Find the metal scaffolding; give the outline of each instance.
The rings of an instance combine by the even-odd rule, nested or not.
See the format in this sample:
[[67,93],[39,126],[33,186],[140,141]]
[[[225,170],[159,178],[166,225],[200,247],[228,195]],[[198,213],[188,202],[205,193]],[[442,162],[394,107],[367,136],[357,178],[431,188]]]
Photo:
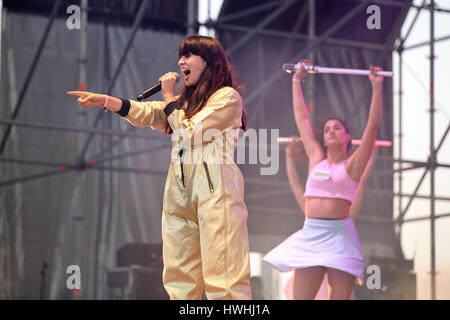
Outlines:
[[[95,134],[110,136],[117,140],[110,144],[109,151],[124,140],[120,138],[132,138],[149,139],[150,135],[135,133],[134,129],[127,131],[98,129],[102,116],[106,113],[99,111],[91,128],[73,127],[35,123],[28,123],[14,120],[16,119],[39,60],[41,54],[58,11],[61,5],[61,0],[56,0],[53,6],[46,29],[40,41],[37,51],[29,69],[26,79],[19,95],[19,99],[11,115],[10,119],[0,119],[0,125],[6,125],[6,129],[3,135],[0,147],[0,155],[2,154],[9,137],[12,126],[39,129],[83,133],[89,135],[80,150],[80,154],[77,156],[78,162],[71,164],[59,164],[60,170],[55,170],[47,171],[29,176],[16,178],[8,181],[0,181],[0,186],[6,186],[12,184],[40,178],[56,174],[62,174],[72,170],[96,169],[105,170],[105,167],[98,166],[98,157],[93,157],[89,159],[85,159],[86,152]],[[121,56],[119,63],[109,84],[107,90],[107,94],[111,94],[113,88],[119,75],[143,18],[150,0],[143,0],[140,5],[132,27],[132,30],[125,48]],[[152,170],[139,170],[128,168],[114,168],[110,167],[109,170],[117,170],[123,172],[135,172],[155,174]],[[21,160],[17,159],[17,163],[38,165],[40,162],[42,166],[55,165],[45,161]],[[80,57],[80,85],[85,81],[85,58]],[[161,148],[152,148],[125,155],[117,155],[113,158],[127,157],[158,150]],[[84,32],[81,32],[82,41],[81,44],[81,56],[85,55],[86,38]],[[162,145],[164,148],[168,147],[167,140],[152,136],[151,139],[165,141]],[[11,162],[14,158],[8,158],[0,157],[0,162]],[[87,25],[87,17],[83,13],[82,17],[85,19]],[[88,10],[85,6],[83,10]]]
[[[430,152],[427,162],[417,163],[425,169],[415,188],[412,196],[409,200],[405,208],[402,208],[402,200],[403,196],[402,189],[402,180],[403,170],[398,171],[399,206],[398,204],[399,211],[398,216],[395,222],[399,225],[399,233],[403,224],[409,222],[429,219],[431,228],[430,239],[431,290],[431,299],[436,300],[436,263],[435,240],[435,223],[437,218],[444,217],[448,217],[448,214],[436,215],[435,210],[435,202],[437,198],[435,194],[435,169],[439,167],[449,168],[448,164],[438,163],[436,157],[450,130],[450,123],[442,136],[437,147],[435,147],[434,134],[435,134],[434,115],[435,117],[434,79],[435,43],[439,41],[448,40],[450,36],[435,38],[435,34],[434,30],[435,26],[435,12],[450,13],[450,9],[443,9],[437,7],[434,0],[430,0],[428,3],[424,0],[420,6],[412,6],[417,10],[412,22],[404,36],[399,38],[395,49],[399,58],[399,68],[398,81],[399,91],[398,95],[399,117],[398,121],[399,131],[398,136],[399,160],[402,160],[402,153],[403,139],[402,135],[403,83],[403,65],[402,56],[404,51],[413,49],[428,45],[430,50],[430,63],[429,106],[430,117],[429,121],[430,147]],[[416,197],[417,193],[425,178],[429,170],[430,174],[430,193],[429,197],[430,203],[430,216],[406,220],[404,218],[413,201]],[[409,36],[419,16],[423,10],[428,12],[430,16],[430,37],[429,41],[416,44],[405,47],[405,43]],[[400,167],[402,163],[399,161]]]
[[[306,48],[287,61],[295,61],[311,53],[322,44],[336,44],[349,47],[375,49],[381,52],[379,60],[394,51],[399,55],[398,87],[399,126],[398,141],[398,157],[392,161],[398,164],[399,169],[394,171],[398,178],[398,191],[391,196],[398,199],[399,211],[396,220],[384,221],[377,219],[365,218],[375,223],[393,223],[399,226],[399,234],[404,223],[429,219],[431,226],[431,240],[430,244],[431,258],[431,299],[436,299],[436,264],[435,241],[435,221],[440,218],[449,217],[450,213],[435,214],[435,200],[450,201],[450,198],[435,196],[435,170],[439,167],[450,168],[450,164],[439,163],[436,157],[450,130],[450,123],[436,147],[434,139],[435,130],[434,119],[434,77],[435,43],[450,39],[450,35],[435,39],[434,27],[435,23],[435,12],[450,13],[450,9],[438,8],[433,0],[423,0],[422,5],[414,5],[407,1],[403,3],[389,0],[372,0],[371,3],[403,8],[407,10],[416,10],[415,16],[405,35],[398,37],[394,49],[385,44],[366,43],[359,41],[332,38],[333,33],[364,9],[369,3],[364,0],[344,0],[356,3],[355,7],[327,30],[318,35],[314,31],[314,20],[309,13],[314,12],[314,1],[305,1],[305,8],[299,16],[291,32],[270,29],[266,28],[271,22],[298,0],[288,0],[263,3],[230,15],[223,15],[216,21],[207,21],[202,25],[216,30],[244,32],[242,39],[227,49],[229,55],[254,39],[254,35],[266,35],[286,40],[285,47],[280,50],[280,56],[284,56],[287,48],[296,40],[308,41]],[[91,170],[114,171],[155,175],[165,175],[166,172],[101,165],[113,159],[130,157],[170,147],[166,139],[161,139],[160,146],[136,151],[112,155],[113,149],[125,139],[129,138],[148,139],[149,135],[137,133],[133,130],[125,131],[97,128],[104,112],[100,110],[91,128],[61,126],[20,121],[16,120],[50,31],[62,1],[56,0],[54,4],[45,30],[20,92],[18,100],[9,119],[0,119],[0,125],[7,126],[0,144],[0,155],[4,153],[12,126],[48,130],[56,130],[87,134],[88,136],[79,151],[78,163],[62,163],[2,156],[0,162],[11,162],[19,164],[54,168],[31,175],[0,182],[0,187],[73,171]],[[403,159],[402,114],[403,89],[402,52],[429,45],[430,51],[430,88],[429,92],[430,116],[430,147],[428,160],[424,162]],[[146,10],[151,1],[145,0],[140,3],[128,41],[106,91],[110,95],[133,43],[134,37],[140,26]],[[419,16],[424,12],[430,13],[430,40],[404,47]],[[256,99],[263,99],[266,90],[285,73],[281,69],[268,77],[263,73],[263,57],[259,56],[259,77],[266,80],[257,90],[249,93],[244,102],[248,104]],[[94,135],[110,136],[109,145],[105,150],[112,152],[110,157],[102,157],[103,152],[86,160],[86,152]],[[402,182],[404,171],[408,172],[411,168],[425,169],[412,195],[403,193]],[[430,215],[418,218],[404,219],[415,198],[430,199]],[[229,21],[267,10],[273,10],[259,24],[253,27],[234,25]],[[189,0],[189,16],[187,26],[190,33],[198,30],[197,14],[195,10],[197,6],[197,0]],[[419,195],[418,191],[426,177],[430,171],[430,195]],[[298,30],[303,21],[309,17],[309,34],[298,34]],[[262,124],[266,116],[263,111],[258,115]],[[407,205],[402,207],[403,198],[409,198]],[[381,193],[386,191],[377,189],[372,191]],[[83,59],[79,60],[83,68]],[[151,136],[153,140],[161,138]],[[287,192],[280,187],[280,192]],[[82,50],[81,56],[85,55]]]
[[[130,158],[164,149],[170,149],[170,138],[139,133],[133,128],[129,130],[112,129],[112,115],[99,111],[91,127],[86,127],[84,119],[78,118],[78,126],[56,125],[47,123],[29,122],[17,120],[21,108],[29,90],[30,84],[35,73],[53,25],[56,19],[65,15],[65,0],[58,0],[42,4],[52,5],[46,28],[38,45],[16,103],[7,119],[0,119],[0,126],[7,128],[1,133],[0,160],[2,164],[11,163],[23,166],[29,166],[40,168],[36,173],[0,180],[0,188],[53,176],[60,176],[70,172],[76,172],[74,192],[75,201],[80,201],[82,183],[85,183],[84,173],[93,170],[110,175],[115,172],[166,177],[166,171],[144,169],[112,165],[113,160]],[[27,129],[66,132],[76,134],[78,138],[78,154],[73,161],[52,161],[19,157],[15,155],[6,154],[6,148],[13,127]],[[118,63],[111,77],[108,72],[110,68],[106,65],[104,78],[108,84],[104,91],[110,95],[133,45],[136,34],[143,26],[144,20],[153,17],[158,8],[165,11],[164,6],[170,5],[151,0],[129,2],[126,12],[134,12],[134,20],[131,26],[131,31]],[[114,5],[121,5],[121,1],[114,3],[93,2],[88,4],[87,0],[82,0],[81,5],[80,58],[78,59],[80,74],[78,90],[86,90],[86,76],[88,12],[106,16],[102,21],[104,25],[105,53],[109,52],[108,43],[108,25],[111,21],[107,17]],[[105,201],[100,191],[98,202],[98,216],[99,222],[96,226],[93,269],[93,280],[95,284],[91,298],[97,299],[101,297],[98,284],[103,281],[103,270],[100,265],[100,238],[111,231],[102,229],[102,220],[109,221],[111,214],[108,210],[113,194],[114,186],[110,177],[111,185],[107,186],[101,178],[97,189],[102,190],[109,187],[108,200]],[[157,142],[153,146],[130,151],[117,152],[117,148],[121,143],[130,138]],[[102,149],[96,154],[87,155],[87,151],[92,141],[94,135],[102,138]],[[41,275],[40,299],[46,299],[45,277],[46,267],[42,267]],[[73,249],[77,257],[82,248],[79,241],[75,241]],[[169,30],[173,30],[171,11],[166,11],[170,13],[167,19]],[[75,238],[80,239],[81,226],[76,223],[74,232],[79,236]],[[83,220],[83,215],[74,214],[73,219]],[[106,53],[104,64],[110,63],[110,56]],[[165,16],[161,15],[157,19],[163,22]],[[30,2],[26,4],[37,7],[34,3]],[[195,6],[196,0],[191,1]],[[148,29],[148,20],[145,23]]]

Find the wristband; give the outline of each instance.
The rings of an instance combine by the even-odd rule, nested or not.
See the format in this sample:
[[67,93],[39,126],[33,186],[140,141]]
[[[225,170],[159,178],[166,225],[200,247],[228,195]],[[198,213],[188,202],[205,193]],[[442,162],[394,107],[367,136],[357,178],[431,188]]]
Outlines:
[[166,105],[165,109],[164,107],[164,112],[167,118],[168,117],[169,117],[176,108],[177,110],[181,109],[181,107],[177,101],[175,100]]
[[120,116],[125,117],[128,115],[131,105],[130,101],[127,99],[119,98],[121,101],[122,102],[121,107],[119,111],[116,111]]

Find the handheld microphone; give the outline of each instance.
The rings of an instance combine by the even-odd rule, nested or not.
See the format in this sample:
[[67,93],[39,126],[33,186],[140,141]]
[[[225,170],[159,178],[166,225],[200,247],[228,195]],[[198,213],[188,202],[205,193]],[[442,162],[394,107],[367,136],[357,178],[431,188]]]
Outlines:
[[[137,100],[140,101],[149,97],[155,94],[161,90],[161,82],[158,82],[157,84],[148,89],[141,93],[137,96]],[[176,82],[178,82],[180,77],[179,73],[173,72],[175,74],[176,78]]]

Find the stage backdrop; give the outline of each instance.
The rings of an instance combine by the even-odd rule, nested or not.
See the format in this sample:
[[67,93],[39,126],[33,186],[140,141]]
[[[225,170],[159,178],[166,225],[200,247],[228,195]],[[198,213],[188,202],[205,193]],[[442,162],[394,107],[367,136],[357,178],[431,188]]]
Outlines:
[[[161,243],[161,215],[164,184],[170,157],[170,137],[150,129],[136,129],[114,113],[103,113],[100,108],[81,109],[73,96],[66,95],[66,91],[79,89],[80,30],[68,30],[65,18],[58,17],[53,25],[16,121],[62,126],[92,128],[98,112],[102,113],[98,129],[114,129],[149,134],[150,139],[117,138],[110,135],[95,135],[85,154],[87,164],[94,158],[97,167],[104,166],[105,170],[87,169],[78,160],[88,137],[86,133],[46,130],[18,127],[13,128],[2,157],[44,162],[48,165],[34,165],[4,161],[0,162],[1,182],[12,182],[2,185],[0,192],[0,299],[74,299],[73,292],[65,286],[69,276],[66,272],[69,265],[78,265],[81,271],[81,288],[77,299],[109,298],[106,271],[116,267],[116,251],[127,243]],[[10,117],[48,21],[48,17],[39,15],[6,10],[3,19],[1,93],[0,117],[6,120]],[[136,99],[137,94],[155,84],[160,76],[169,71],[178,71],[178,46],[185,33],[165,30],[139,29],[111,94],[118,97]],[[131,25],[118,25],[111,22],[107,23],[96,22],[88,24],[87,57],[87,90],[102,93],[107,91],[131,33]],[[143,173],[106,169],[110,167],[148,170]],[[32,176],[49,172],[55,173],[38,178]],[[63,169],[64,164],[76,167]],[[29,180],[15,180],[28,176]],[[2,136],[6,127],[1,125]],[[129,155],[141,151],[140,155]],[[162,100],[159,93],[155,98]]]

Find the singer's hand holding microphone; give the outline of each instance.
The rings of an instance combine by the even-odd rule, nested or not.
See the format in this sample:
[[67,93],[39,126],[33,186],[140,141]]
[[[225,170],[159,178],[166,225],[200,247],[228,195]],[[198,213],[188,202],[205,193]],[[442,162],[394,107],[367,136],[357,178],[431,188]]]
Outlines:
[[175,84],[178,82],[179,78],[179,74],[175,72],[168,72],[159,78],[159,81],[161,89],[161,94],[166,104],[167,104],[175,100],[174,92]]

